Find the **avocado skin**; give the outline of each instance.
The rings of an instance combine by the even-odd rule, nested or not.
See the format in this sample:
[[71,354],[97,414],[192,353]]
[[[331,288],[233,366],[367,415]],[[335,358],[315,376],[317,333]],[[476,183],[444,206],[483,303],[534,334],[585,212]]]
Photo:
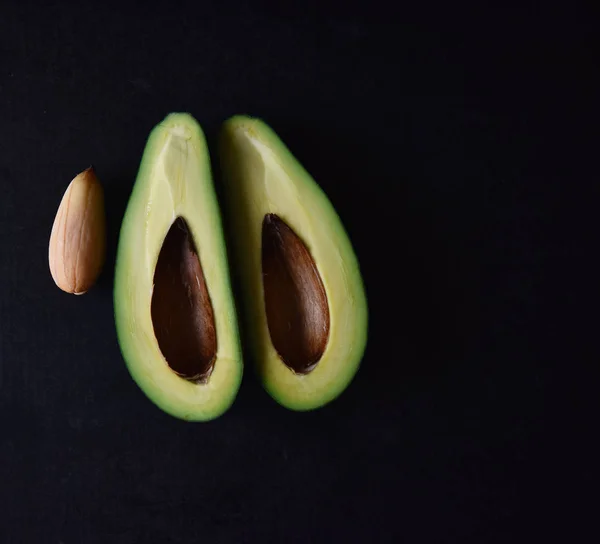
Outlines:
[[[221,220],[221,213],[214,189],[208,149],[202,128],[191,114],[175,112],[169,114],[151,130],[145,146],[138,171],[121,225],[115,263],[115,281],[113,295],[115,325],[119,347],[127,368],[133,380],[151,402],[164,412],[176,418],[192,422],[211,421],[225,413],[233,404],[242,381],[243,363],[235,303],[232,292],[226,245]],[[215,364],[227,365],[227,376],[222,389],[205,397],[195,391],[194,387],[202,388],[203,384],[195,385],[175,375],[162,357],[156,356],[151,357],[154,370],[148,371],[147,359],[142,354],[148,344],[157,343],[152,329],[139,330],[138,323],[140,316],[133,307],[132,294],[138,284],[134,268],[143,264],[140,259],[134,257],[144,230],[144,208],[148,205],[147,199],[152,171],[167,130],[178,126],[186,133],[186,139],[191,140],[198,155],[197,179],[185,182],[202,184],[201,194],[210,218],[208,222],[216,240],[214,245],[216,249],[212,258],[221,271],[219,293],[221,304],[219,319],[227,326],[225,331],[217,331],[226,335],[230,353],[225,362],[218,359]],[[150,313],[151,286],[148,295],[144,299]],[[178,384],[170,390],[168,384]],[[202,223],[198,220],[194,220],[194,225]]]
[[[232,244],[236,287],[240,295],[247,342],[255,371],[264,388],[275,401],[286,408],[297,411],[308,411],[322,408],[336,399],[346,390],[359,371],[366,348],[368,335],[368,307],[365,287],[358,260],[342,221],[325,193],[299,162],[273,129],[261,118],[248,115],[235,115],[224,122],[219,135],[218,143],[221,172],[225,187],[224,212]],[[262,292],[255,270],[248,274],[248,267],[257,262],[248,254],[260,251],[260,247],[249,247],[242,239],[256,225],[258,218],[252,223],[249,201],[256,205],[256,200],[247,194],[249,189],[244,185],[244,195],[240,199],[240,179],[257,166],[256,157],[244,156],[243,145],[236,141],[238,131],[244,132],[249,139],[255,139],[268,148],[288,177],[295,179],[298,186],[302,186],[305,196],[303,203],[309,210],[312,204],[316,205],[324,219],[321,226],[323,236],[334,238],[344,267],[338,279],[347,282],[352,302],[350,308],[354,325],[346,341],[345,355],[334,377],[320,382],[318,368],[305,376],[294,376],[284,383],[270,372],[270,368],[283,367],[282,361],[273,357],[272,342],[266,340],[265,329]],[[332,322],[343,319],[334,303],[331,313]],[[262,211],[266,214],[274,211],[266,204]],[[302,228],[295,224],[295,231],[303,237]],[[321,271],[321,262],[314,260]],[[326,352],[324,358],[332,355]]]

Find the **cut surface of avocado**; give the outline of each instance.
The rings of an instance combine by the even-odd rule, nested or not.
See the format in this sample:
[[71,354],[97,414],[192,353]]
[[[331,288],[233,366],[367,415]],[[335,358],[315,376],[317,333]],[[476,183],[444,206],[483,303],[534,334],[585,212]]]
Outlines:
[[129,372],[148,398],[164,411],[178,418],[193,421],[206,421],[221,416],[233,403],[241,382],[243,367],[236,312],[231,288],[228,263],[219,207],[214,191],[208,150],[203,132],[194,118],[186,113],[172,113],[153,129],[148,139],[134,186],[121,227],[115,270],[114,305],[118,341]]
[[235,115],[224,124],[219,141],[220,162],[224,180],[228,219],[235,258],[235,272],[240,283],[248,340],[258,374],[265,388],[277,402],[293,410],[311,410],[322,406],[336,398],[349,384],[358,370],[367,341],[367,300],[357,258],[340,219],[326,195],[271,128],[260,119]]

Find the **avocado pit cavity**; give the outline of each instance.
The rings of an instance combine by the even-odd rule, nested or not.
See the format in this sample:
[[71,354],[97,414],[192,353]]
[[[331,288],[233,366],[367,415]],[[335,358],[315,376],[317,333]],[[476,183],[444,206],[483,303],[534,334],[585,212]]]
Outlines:
[[192,382],[205,383],[211,375],[215,363],[217,348],[216,328],[213,310],[202,269],[192,235],[185,220],[179,216],[171,226],[164,240],[158,259],[154,275],[154,285],[151,304],[151,314],[155,335],[161,351],[169,366],[176,374]]
[[330,314],[326,292],[314,260],[304,243],[292,229],[277,215],[269,213],[264,216],[262,227],[262,275],[268,328],[272,342],[281,360],[293,371],[298,374],[306,374],[313,370],[323,355],[328,342],[330,326]]

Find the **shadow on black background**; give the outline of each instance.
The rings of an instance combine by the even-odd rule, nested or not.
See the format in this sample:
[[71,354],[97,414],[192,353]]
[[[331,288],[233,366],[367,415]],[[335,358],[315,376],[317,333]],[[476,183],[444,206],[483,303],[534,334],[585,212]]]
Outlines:
[[105,266],[98,282],[99,287],[103,290],[111,290],[111,295],[114,284],[114,270],[116,262],[116,254],[121,226],[125,212],[137,175],[137,169],[125,167],[101,173],[105,196],[107,231],[107,249]]

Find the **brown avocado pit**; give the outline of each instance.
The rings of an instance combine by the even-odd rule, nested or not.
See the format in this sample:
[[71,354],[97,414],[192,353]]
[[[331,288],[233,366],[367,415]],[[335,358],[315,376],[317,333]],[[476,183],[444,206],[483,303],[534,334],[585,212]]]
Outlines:
[[154,285],[151,303],[151,315],[155,335],[161,351],[169,366],[179,376],[196,383],[205,383],[211,375],[215,362],[217,350],[216,328],[213,309],[192,235],[186,222],[182,217],[178,217],[171,226],[164,240],[158,259],[154,275]]
[[323,355],[329,338],[330,322],[329,306],[324,286],[314,260],[303,241],[282,219],[275,214],[269,213],[264,216],[262,227],[262,274],[267,322],[272,343],[280,358],[296,374],[306,374],[313,370]]

